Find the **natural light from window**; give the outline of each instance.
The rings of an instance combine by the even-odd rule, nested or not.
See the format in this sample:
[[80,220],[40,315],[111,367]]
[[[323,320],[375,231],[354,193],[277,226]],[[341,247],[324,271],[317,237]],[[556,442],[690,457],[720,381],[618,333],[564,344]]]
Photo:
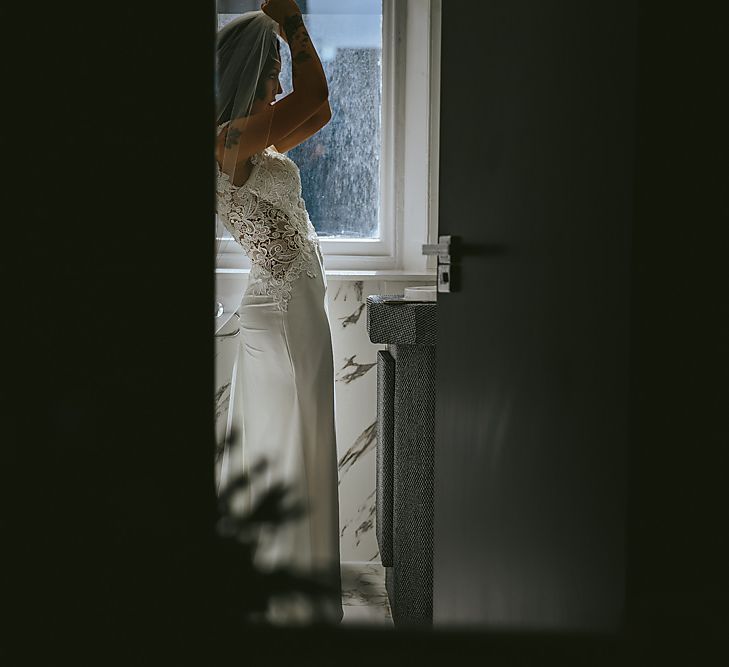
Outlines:
[[[328,124],[312,137],[286,154],[299,166],[302,183],[302,194],[312,222],[320,237],[342,239],[379,239],[382,75],[382,0],[307,0],[298,2],[311,38],[318,52],[327,77],[332,118]],[[285,46],[282,50],[282,96],[292,91],[290,53]],[[218,14],[219,29],[239,14]]]

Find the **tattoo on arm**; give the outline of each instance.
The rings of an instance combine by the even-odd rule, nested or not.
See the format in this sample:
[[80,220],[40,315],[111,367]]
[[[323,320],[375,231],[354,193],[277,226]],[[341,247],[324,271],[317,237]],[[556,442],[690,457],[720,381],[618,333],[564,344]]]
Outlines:
[[236,128],[229,128],[228,132],[226,136],[225,145],[226,148],[231,148],[237,145],[240,138],[242,134],[242,132]]
[[303,19],[301,14],[293,14],[286,18],[284,22],[284,30],[290,45],[296,31],[301,27],[304,27]]
[[294,63],[297,65],[304,62],[310,61],[312,58],[311,54],[305,51],[303,51],[295,55],[292,61]]
[[288,17],[284,23],[284,27],[291,50],[292,56],[292,75],[295,77],[297,73],[297,65],[312,60],[312,55],[310,51],[312,47],[310,39],[302,18],[301,14],[295,14]]

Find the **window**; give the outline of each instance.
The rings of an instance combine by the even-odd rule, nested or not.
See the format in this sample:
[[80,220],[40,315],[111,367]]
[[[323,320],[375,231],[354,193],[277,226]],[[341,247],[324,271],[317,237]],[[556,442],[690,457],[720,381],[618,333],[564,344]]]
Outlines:
[[[420,245],[432,239],[428,232],[433,194],[429,185],[434,182],[429,161],[432,136],[430,129],[432,100],[430,96],[431,15],[441,4],[432,0],[298,0],[305,22],[320,56],[329,85],[332,119],[321,131],[287,153],[300,167],[302,191],[313,226],[317,229],[328,269],[398,269],[423,270],[431,264],[421,255]],[[246,10],[260,9],[260,1],[218,1],[218,29]],[[249,266],[240,248],[232,240],[226,246],[226,267]],[[285,94],[292,92],[289,50],[282,48],[282,84]]]
[[[289,152],[289,156],[299,165],[302,178],[302,192],[311,219],[320,237],[379,239],[379,177],[381,134],[380,120],[381,114],[382,0],[308,0],[305,22],[320,55],[330,89],[331,121],[314,136]],[[282,49],[283,70],[290,74],[290,51]],[[289,76],[283,85],[286,95],[292,90]]]

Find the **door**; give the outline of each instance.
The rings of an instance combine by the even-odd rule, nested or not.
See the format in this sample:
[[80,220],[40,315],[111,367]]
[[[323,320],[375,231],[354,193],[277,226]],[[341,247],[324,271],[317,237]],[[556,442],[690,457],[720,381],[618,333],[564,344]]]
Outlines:
[[633,176],[636,10],[631,2],[592,3],[519,0],[479,2],[451,0],[443,3],[442,36],[439,234],[461,237],[460,291],[438,294],[438,346],[435,481],[434,625],[519,630],[611,630],[619,627],[624,599],[625,462],[628,422],[629,263]]

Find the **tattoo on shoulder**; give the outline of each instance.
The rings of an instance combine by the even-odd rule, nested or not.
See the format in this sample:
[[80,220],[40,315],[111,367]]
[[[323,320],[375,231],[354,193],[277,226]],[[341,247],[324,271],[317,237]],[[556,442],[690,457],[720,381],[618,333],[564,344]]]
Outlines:
[[228,131],[225,142],[225,147],[230,148],[237,145],[242,133],[236,128],[230,128]]

